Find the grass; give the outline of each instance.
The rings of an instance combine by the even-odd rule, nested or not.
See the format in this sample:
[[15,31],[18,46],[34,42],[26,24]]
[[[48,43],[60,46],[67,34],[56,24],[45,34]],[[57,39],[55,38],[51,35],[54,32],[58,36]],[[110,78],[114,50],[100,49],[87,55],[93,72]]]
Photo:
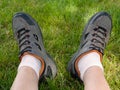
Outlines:
[[80,38],[82,34],[83,29],[85,25],[91,16],[97,12],[102,11],[107,11],[112,17],[113,23],[113,27],[110,40],[107,46],[105,51],[103,64],[105,73],[105,76],[111,88],[111,90],[120,90],[120,86],[119,88],[120,82],[120,45],[119,47],[120,41],[120,37],[119,39],[120,31],[120,13],[119,15],[120,1],[118,0],[18,0],[1,0],[0,3],[0,90],[9,90],[11,86],[17,72],[17,68],[19,64],[18,55],[18,47],[13,35],[12,28],[12,17],[15,13],[20,11],[28,13],[34,17],[37,22],[38,22],[42,29],[45,47],[48,52],[52,55],[56,63],[57,63],[58,71],[57,77],[53,80],[51,80],[47,79],[48,83],[44,82],[40,84],[40,90],[83,90],[84,88],[83,84],[79,83],[80,82],[72,78],[66,70],[67,64],[70,59],[72,54],[78,49]]

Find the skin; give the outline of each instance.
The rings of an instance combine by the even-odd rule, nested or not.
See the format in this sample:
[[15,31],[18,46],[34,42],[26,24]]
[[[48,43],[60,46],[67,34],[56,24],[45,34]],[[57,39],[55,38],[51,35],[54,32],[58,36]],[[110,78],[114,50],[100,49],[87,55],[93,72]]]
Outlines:
[[85,73],[83,79],[84,84],[85,86],[85,90],[110,90],[109,86],[104,76],[104,74],[101,68],[100,68],[96,66],[93,66],[89,68],[88,69]]
[[23,66],[25,67],[21,67],[18,73],[17,74],[17,75],[10,90],[38,90],[38,79],[37,75],[33,69],[29,67],[27,67]]

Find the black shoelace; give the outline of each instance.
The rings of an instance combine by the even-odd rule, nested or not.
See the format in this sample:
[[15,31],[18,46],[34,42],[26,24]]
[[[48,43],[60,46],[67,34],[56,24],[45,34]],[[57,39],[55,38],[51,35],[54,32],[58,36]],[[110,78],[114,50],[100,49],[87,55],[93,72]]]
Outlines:
[[30,35],[29,34],[30,30],[25,30],[27,29],[24,28],[20,29],[17,33],[17,37],[19,41],[18,40],[19,44],[19,47],[21,50],[21,47],[25,47],[23,48],[22,49],[21,51],[20,49],[20,54],[21,54],[28,51],[31,51],[32,46],[31,48],[29,39]]
[[107,35],[106,33],[106,29],[102,27],[98,26],[98,27],[93,29],[95,33],[91,35],[93,36],[93,37],[91,41],[92,43],[90,48],[95,49],[96,49],[101,52],[103,52],[104,48],[106,43],[105,44],[105,39]]

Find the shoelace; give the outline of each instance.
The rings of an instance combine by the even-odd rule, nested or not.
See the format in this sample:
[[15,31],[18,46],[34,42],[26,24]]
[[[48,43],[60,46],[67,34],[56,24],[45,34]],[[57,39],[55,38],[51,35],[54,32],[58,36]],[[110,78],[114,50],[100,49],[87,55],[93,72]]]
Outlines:
[[[99,26],[98,27],[93,29],[96,32],[94,34],[91,35],[93,36],[92,40],[91,40],[92,44],[91,44],[91,47],[90,48],[99,50],[100,52],[103,52],[106,43],[105,43],[105,39],[107,35],[106,33],[106,29],[102,27]],[[102,34],[100,35],[100,34]],[[101,36],[102,35],[102,36]]]
[[20,53],[26,52],[27,51],[31,51],[32,46],[31,48],[29,39],[30,35],[29,34],[30,30],[25,30],[27,29],[23,28],[19,30],[18,29],[17,36],[17,37],[19,41],[19,48],[23,47],[24,45],[24,47],[21,51],[20,49]]

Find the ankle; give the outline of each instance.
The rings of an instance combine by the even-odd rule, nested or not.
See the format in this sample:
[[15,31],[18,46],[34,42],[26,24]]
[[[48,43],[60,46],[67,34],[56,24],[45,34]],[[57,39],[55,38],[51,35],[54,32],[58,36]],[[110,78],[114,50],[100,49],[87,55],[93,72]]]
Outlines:
[[40,60],[31,55],[24,55],[21,60],[21,62],[18,68],[18,73],[20,69],[20,68],[24,67],[28,67],[33,69],[38,77],[39,78],[42,65]]
[[103,67],[101,63],[101,55],[100,57],[99,53],[95,52],[90,52],[88,53],[83,56],[76,62],[77,72],[81,73],[80,74],[81,81],[82,79],[83,81],[84,74],[87,70],[88,69],[91,67],[96,66],[102,69],[103,71]]

